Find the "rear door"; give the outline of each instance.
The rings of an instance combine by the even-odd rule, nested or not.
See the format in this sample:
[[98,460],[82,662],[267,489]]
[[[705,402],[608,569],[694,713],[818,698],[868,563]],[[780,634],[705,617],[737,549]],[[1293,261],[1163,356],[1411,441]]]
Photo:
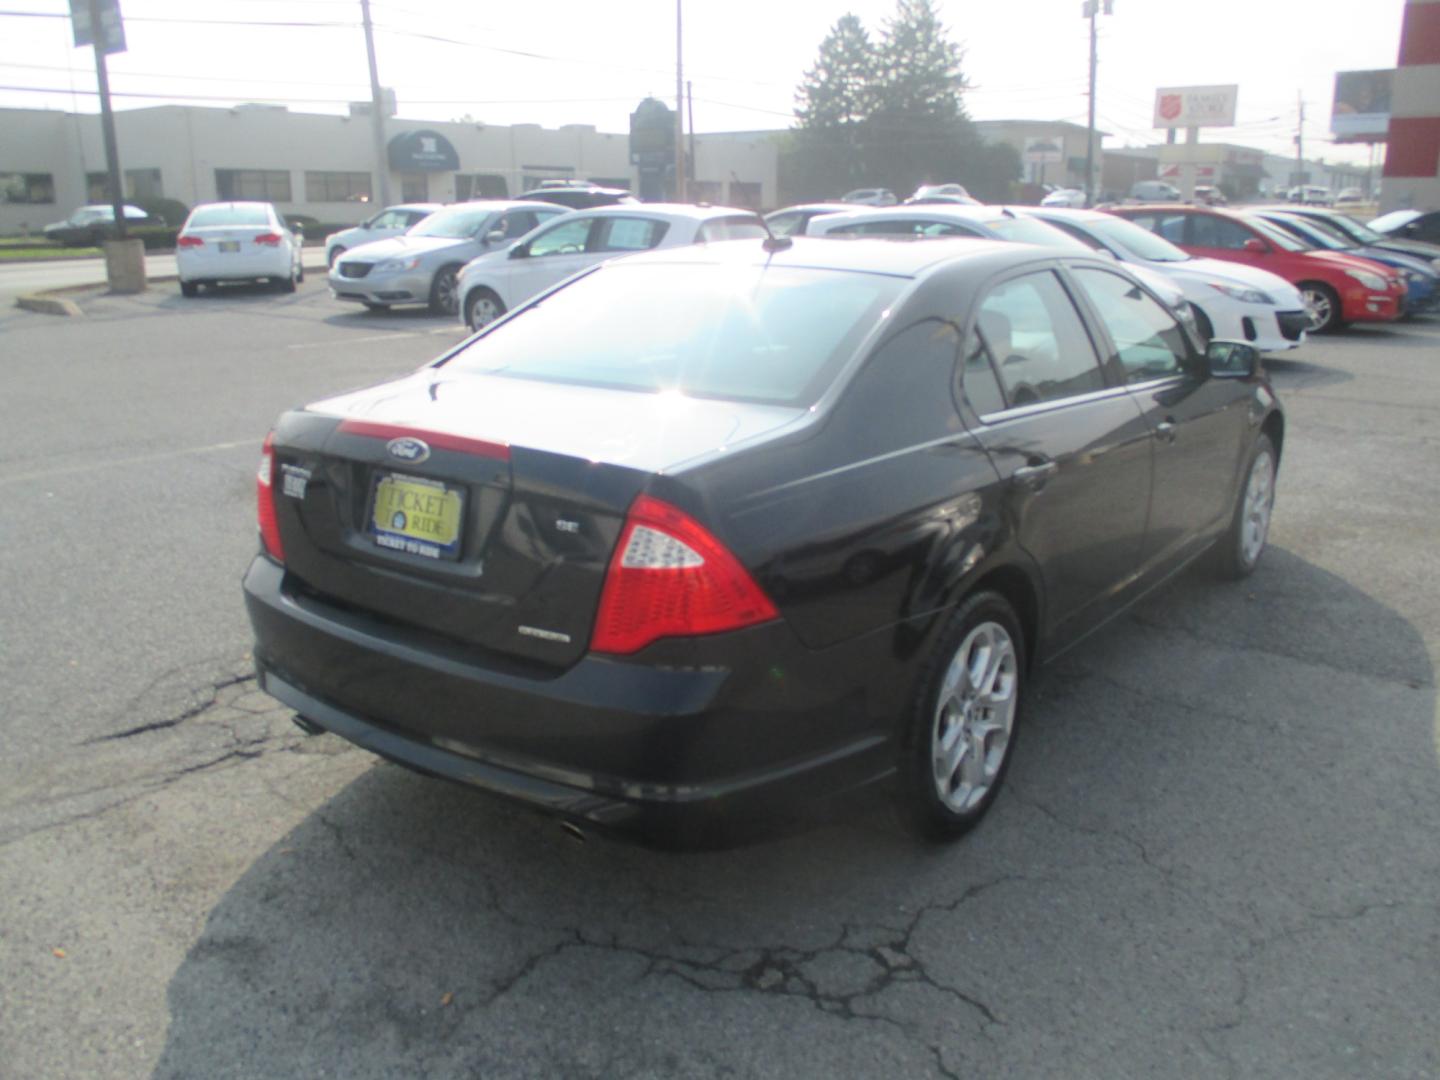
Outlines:
[[1006,511],[1020,545],[1035,559],[1044,580],[1047,614],[1046,650],[1064,646],[1114,612],[1140,564],[1152,483],[1152,435],[1133,397],[1107,373],[1093,339],[1058,271],[1048,269],[1009,276],[989,288],[979,304],[967,345],[963,379],[964,395],[979,419],[976,432],[1006,484]]

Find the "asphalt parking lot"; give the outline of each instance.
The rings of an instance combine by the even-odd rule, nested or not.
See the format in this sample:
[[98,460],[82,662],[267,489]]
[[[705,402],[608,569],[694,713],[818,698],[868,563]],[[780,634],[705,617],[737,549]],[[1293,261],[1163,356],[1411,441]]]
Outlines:
[[80,296],[80,320],[0,310],[0,596],[0,680],[0,1077],[1155,1077],[1437,1077],[1440,1067],[1440,728],[1435,679],[1440,627],[1440,319],[1323,337],[1269,365],[1290,417],[1270,551],[1249,582],[1221,586],[1192,571],[1062,659],[1037,682],[1009,783],[988,820],[964,842],[941,849],[912,840],[877,795],[763,844],[684,856],[566,837],[554,823],[381,762],[333,737],[305,738],[252,682],[239,578],[255,549],[254,476],[261,437],[283,407],[412,369],[463,335],[458,323],[418,312],[375,315],[332,301],[317,274],[291,296],[248,287],[185,301],[170,284],[133,298]]

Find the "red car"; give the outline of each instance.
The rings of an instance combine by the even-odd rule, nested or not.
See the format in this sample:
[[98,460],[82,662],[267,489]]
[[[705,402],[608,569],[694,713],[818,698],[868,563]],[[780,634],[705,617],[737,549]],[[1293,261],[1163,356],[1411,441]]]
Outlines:
[[1349,322],[1389,322],[1401,316],[1407,289],[1392,269],[1364,258],[1331,251],[1312,250],[1263,220],[1240,212],[1186,205],[1116,206],[1110,212],[1128,219],[1161,236],[1194,255],[1232,261],[1270,271],[1291,282],[1300,290],[1311,317],[1311,330],[1322,332],[1337,329]]

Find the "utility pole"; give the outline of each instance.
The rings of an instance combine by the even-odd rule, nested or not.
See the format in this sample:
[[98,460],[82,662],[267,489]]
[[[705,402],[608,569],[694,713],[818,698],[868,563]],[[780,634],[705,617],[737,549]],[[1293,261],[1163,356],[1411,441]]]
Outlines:
[[1113,0],[1085,0],[1081,14],[1089,19],[1089,92],[1085,187],[1086,207],[1093,205],[1095,184],[1094,179],[1096,128],[1096,90],[1098,51],[1097,18],[1103,8],[1103,14],[1113,15]]
[[1303,100],[1303,92],[1297,92],[1298,112],[1297,132],[1295,137],[1296,151],[1296,171],[1295,182],[1290,186],[1305,185],[1305,176],[1303,150],[1303,130],[1305,118],[1305,104]]
[[100,0],[88,0],[93,38],[93,46],[101,111],[102,129],[108,176],[108,192],[114,215],[115,239],[126,240],[127,231],[124,213],[124,197],[113,113],[111,105],[106,57],[106,46],[100,13],[101,7]]
[[685,104],[682,55],[682,0],[676,0],[676,65],[675,154],[675,198],[677,202],[685,202],[686,196],[684,125],[684,108]]
[[375,160],[378,174],[380,201],[382,207],[392,205],[388,161],[386,156],[385,131],[382,93],[379,81],[369,0],[360,0],[367,52],[371,93],[371,118]]
[[693,111],[693,84],[688,79],[686,85],[687,115],[689,159],[690,170],[698,172],[698,159],[696,153],[696,138]]

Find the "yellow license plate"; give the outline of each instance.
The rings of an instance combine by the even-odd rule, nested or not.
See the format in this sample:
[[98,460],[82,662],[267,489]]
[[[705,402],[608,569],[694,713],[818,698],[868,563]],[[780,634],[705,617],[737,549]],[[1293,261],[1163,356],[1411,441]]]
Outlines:
[[222,241],[218,243],[218,250],[225,253],[237,252],[241,249],[238,241]]
[[456,558],[459,553],[463,504],[461,493],[439,482],[396,474],[382,474],[377,480],[372,504],[371,531],[378,546],[432,558]]

